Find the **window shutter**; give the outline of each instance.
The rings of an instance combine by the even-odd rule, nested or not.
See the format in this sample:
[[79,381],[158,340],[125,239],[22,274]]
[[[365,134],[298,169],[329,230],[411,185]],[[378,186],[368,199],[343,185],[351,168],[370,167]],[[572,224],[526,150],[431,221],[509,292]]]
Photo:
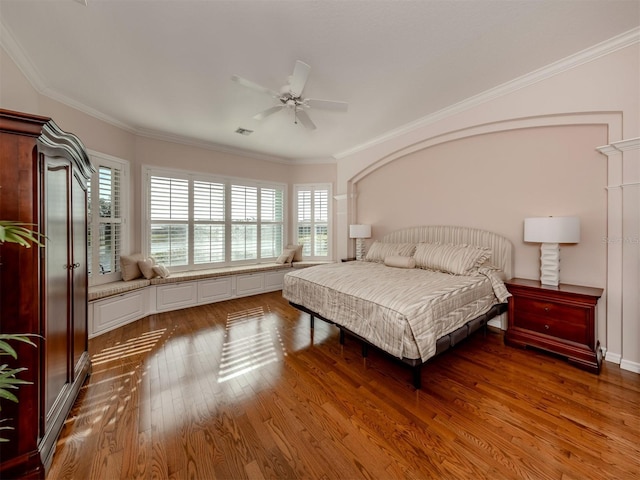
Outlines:
[[226,242],[225,233],[225,184],[200,181],[193,181],[194,199],[194,264],[220,263],[225,261],[225,246]]
[[189,181],[185,179],[150,176],[150,191],[149,206],[151,223],[151,231],[150,252],[157,262],[170,266],[188,265],[188,247],[189,193]]

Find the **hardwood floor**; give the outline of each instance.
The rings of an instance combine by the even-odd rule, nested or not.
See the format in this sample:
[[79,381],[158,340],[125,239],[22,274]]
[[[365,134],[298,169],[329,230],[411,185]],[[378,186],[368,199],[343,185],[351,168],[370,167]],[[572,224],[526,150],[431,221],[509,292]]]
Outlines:
[[89,341],[94,371],[81,393],[64,428],[47,479],[225,478],[330,479],[440,478],[623,479],[640,478],[640,377],[606,362],[599,376],[576,369],[561,359],[537,352],[504,346],[501,332],[479,333],[423,367],[423,390],[413,389],[410,370],[371,349],[367,361],[362,359],[359,343],[348,337],[344,347],[339,345],[337,329],[317,320],[315,331],[310,331],[308,316],[292,309],[278,292],[155,315]]

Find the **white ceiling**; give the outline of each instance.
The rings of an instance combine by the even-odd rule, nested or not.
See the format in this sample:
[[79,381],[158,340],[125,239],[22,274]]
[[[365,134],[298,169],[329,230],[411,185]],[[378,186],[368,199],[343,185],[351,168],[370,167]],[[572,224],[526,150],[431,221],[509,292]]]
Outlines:
[[[291,161],[327,160],[448,107],[640,26],[640,0],[424,0],[420,1],[328,0],[322,1],[222,0],[0,0],[1,43],[40,92],[141,134]],[[312,69],[302,97],[348,101],[348,113],[308,110],[318,130],[311,131],[293,123],[293,116],[284,110],[258,122],[251,116],[277,103],[274,99],[231,82],[233,73],[275,90],[286,84],[296,60],[305,61]],[[249,137],[233,133],[239,127],[255,130]]]

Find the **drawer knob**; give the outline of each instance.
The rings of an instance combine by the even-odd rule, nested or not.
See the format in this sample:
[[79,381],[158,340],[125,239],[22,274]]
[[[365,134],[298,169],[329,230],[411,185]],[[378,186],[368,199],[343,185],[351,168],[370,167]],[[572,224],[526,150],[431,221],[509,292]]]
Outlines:
[[550,326],[549,328],[549,325],[545,324],[544,328],[547,330],[549,330]]
[[550,309],[547,305],[545,308],[544,306],[544,311],[547,312],[549,312]]

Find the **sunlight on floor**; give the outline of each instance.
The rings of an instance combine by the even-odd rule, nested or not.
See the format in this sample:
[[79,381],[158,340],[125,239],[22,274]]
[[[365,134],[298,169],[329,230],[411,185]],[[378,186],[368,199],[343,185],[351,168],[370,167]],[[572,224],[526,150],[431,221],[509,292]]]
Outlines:
[[106,348],[99,353],[92,356],[92,364],[94,368],[99,365],[107,363],[111,361],[118,360],[128,357],[151,351],[158,341],[165,333],[166,328],[161,329],[145,333],[135,338],[130,339],[123,343],[118,343],[112,347]]
[[[262,306],[250,309],[231,313],[227,315],[225,337],[218,375],[218,383],[222,383],[280,360],[281,356],[287,354],[280,334],[273,323],[268,321]],[[235,341],[229,338],[233,336],[238,337]]]

